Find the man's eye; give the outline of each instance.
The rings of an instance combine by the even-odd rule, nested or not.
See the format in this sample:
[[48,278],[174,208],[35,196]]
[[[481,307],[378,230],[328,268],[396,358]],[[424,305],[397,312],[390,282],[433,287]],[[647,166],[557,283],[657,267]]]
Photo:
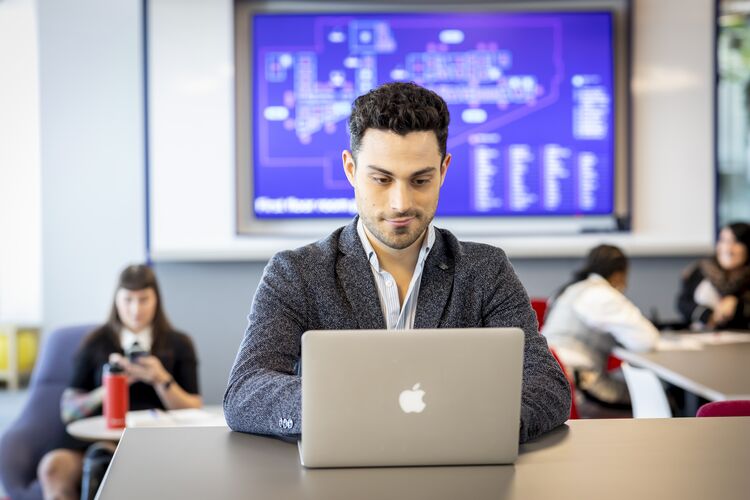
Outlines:
[[416,185],[419,186],[423,186],[429,184],[430,180],[429,178],[423,178],[421,179],[416,179],[412,182]]
[[390,179],[386,177],[381,177],[375,176],[371,178],[377,183],[380,184],[386,184],[391,181],[390,180]]

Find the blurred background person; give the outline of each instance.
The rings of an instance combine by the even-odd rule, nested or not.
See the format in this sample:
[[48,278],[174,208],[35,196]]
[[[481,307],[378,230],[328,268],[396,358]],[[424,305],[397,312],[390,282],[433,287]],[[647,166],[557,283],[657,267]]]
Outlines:
[[738,222],[730,224],[721,229],[716,245],[714,256],[697,262],[688,267],[683,274],[682,284],[677,303],[680,312],[693,329],[750,329],[750,224]]
[[608,371],[608,360],[613,348],[618,345],[633,351],[647,351],[654,348],[659,338],[659,332],[654,326],[624,294],[627,284],[628,260],[622,250],[615,246],[600,245],[590,250],[583,268],[574,273],[572,280],[561,289],[551,302],[544,325],[543,333],[566,365],[575,371],[579,389],[590,399],[597,403],[617,407],[627,407],[630,402],[627,388],[621,370]]
[[[64,391],[61,400],[62,419],[66,423],[85,417],[101,414],[104,391],[102,384],[102,369],[107,362],[116,362],[123,367],[128,377],[130,410],[200,408],[203,402],[199,394],[196,353],[190,338],[172,327],[164,312],[155,273],[146,265],[134,265],[122,270],[108,321],[93,331],[84,339],[74,362],[74,373],[68,389]],[[39,463],[38,475],[45,498],[65,499],[81,497],[80,489],[84,452],[91,445],[67,435],[57,448],[47,453]],[[114,450],[114,444],[97,443],[97,447]]]

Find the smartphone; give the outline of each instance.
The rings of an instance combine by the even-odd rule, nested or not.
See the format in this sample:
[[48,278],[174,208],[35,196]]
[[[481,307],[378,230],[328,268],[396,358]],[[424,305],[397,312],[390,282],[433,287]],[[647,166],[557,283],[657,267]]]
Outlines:
[[128,352],[127,356],[130,362],[133,363],[137,362],[138,359],[145,356],[147,356],[150,354],[146,351],[141,349],[135,349]]

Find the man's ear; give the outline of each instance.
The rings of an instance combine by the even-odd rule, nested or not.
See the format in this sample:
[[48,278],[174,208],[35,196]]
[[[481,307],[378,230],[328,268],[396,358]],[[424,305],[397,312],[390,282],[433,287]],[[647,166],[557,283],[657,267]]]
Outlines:
[[342,153],[342,161],[345,174],[351,186],[355,188],[355,181],[356,165],[355,160],[352,153],[345,149]]
[[452,159],[452,155],[450,153],[446,153],[445,158],[440,168],[440,177],[441,175],[440,185],[442,186],[445,179],[445,178],[447,171]]

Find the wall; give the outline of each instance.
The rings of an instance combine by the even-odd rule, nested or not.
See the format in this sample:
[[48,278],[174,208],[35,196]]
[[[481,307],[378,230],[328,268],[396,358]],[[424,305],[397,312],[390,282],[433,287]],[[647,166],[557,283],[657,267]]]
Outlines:
[[74,323],[103,321],[108,311],[118,272],[125,264],[145,258],[145,235],[141,15],[141,1],[135,0],[38,0],[41,119],[41,164],[44,325],[48,328]]
[[6,0],[0,3],[0,113],[0,322],[38,323],[41,318],[41,238],[38,69],[36,0]]

